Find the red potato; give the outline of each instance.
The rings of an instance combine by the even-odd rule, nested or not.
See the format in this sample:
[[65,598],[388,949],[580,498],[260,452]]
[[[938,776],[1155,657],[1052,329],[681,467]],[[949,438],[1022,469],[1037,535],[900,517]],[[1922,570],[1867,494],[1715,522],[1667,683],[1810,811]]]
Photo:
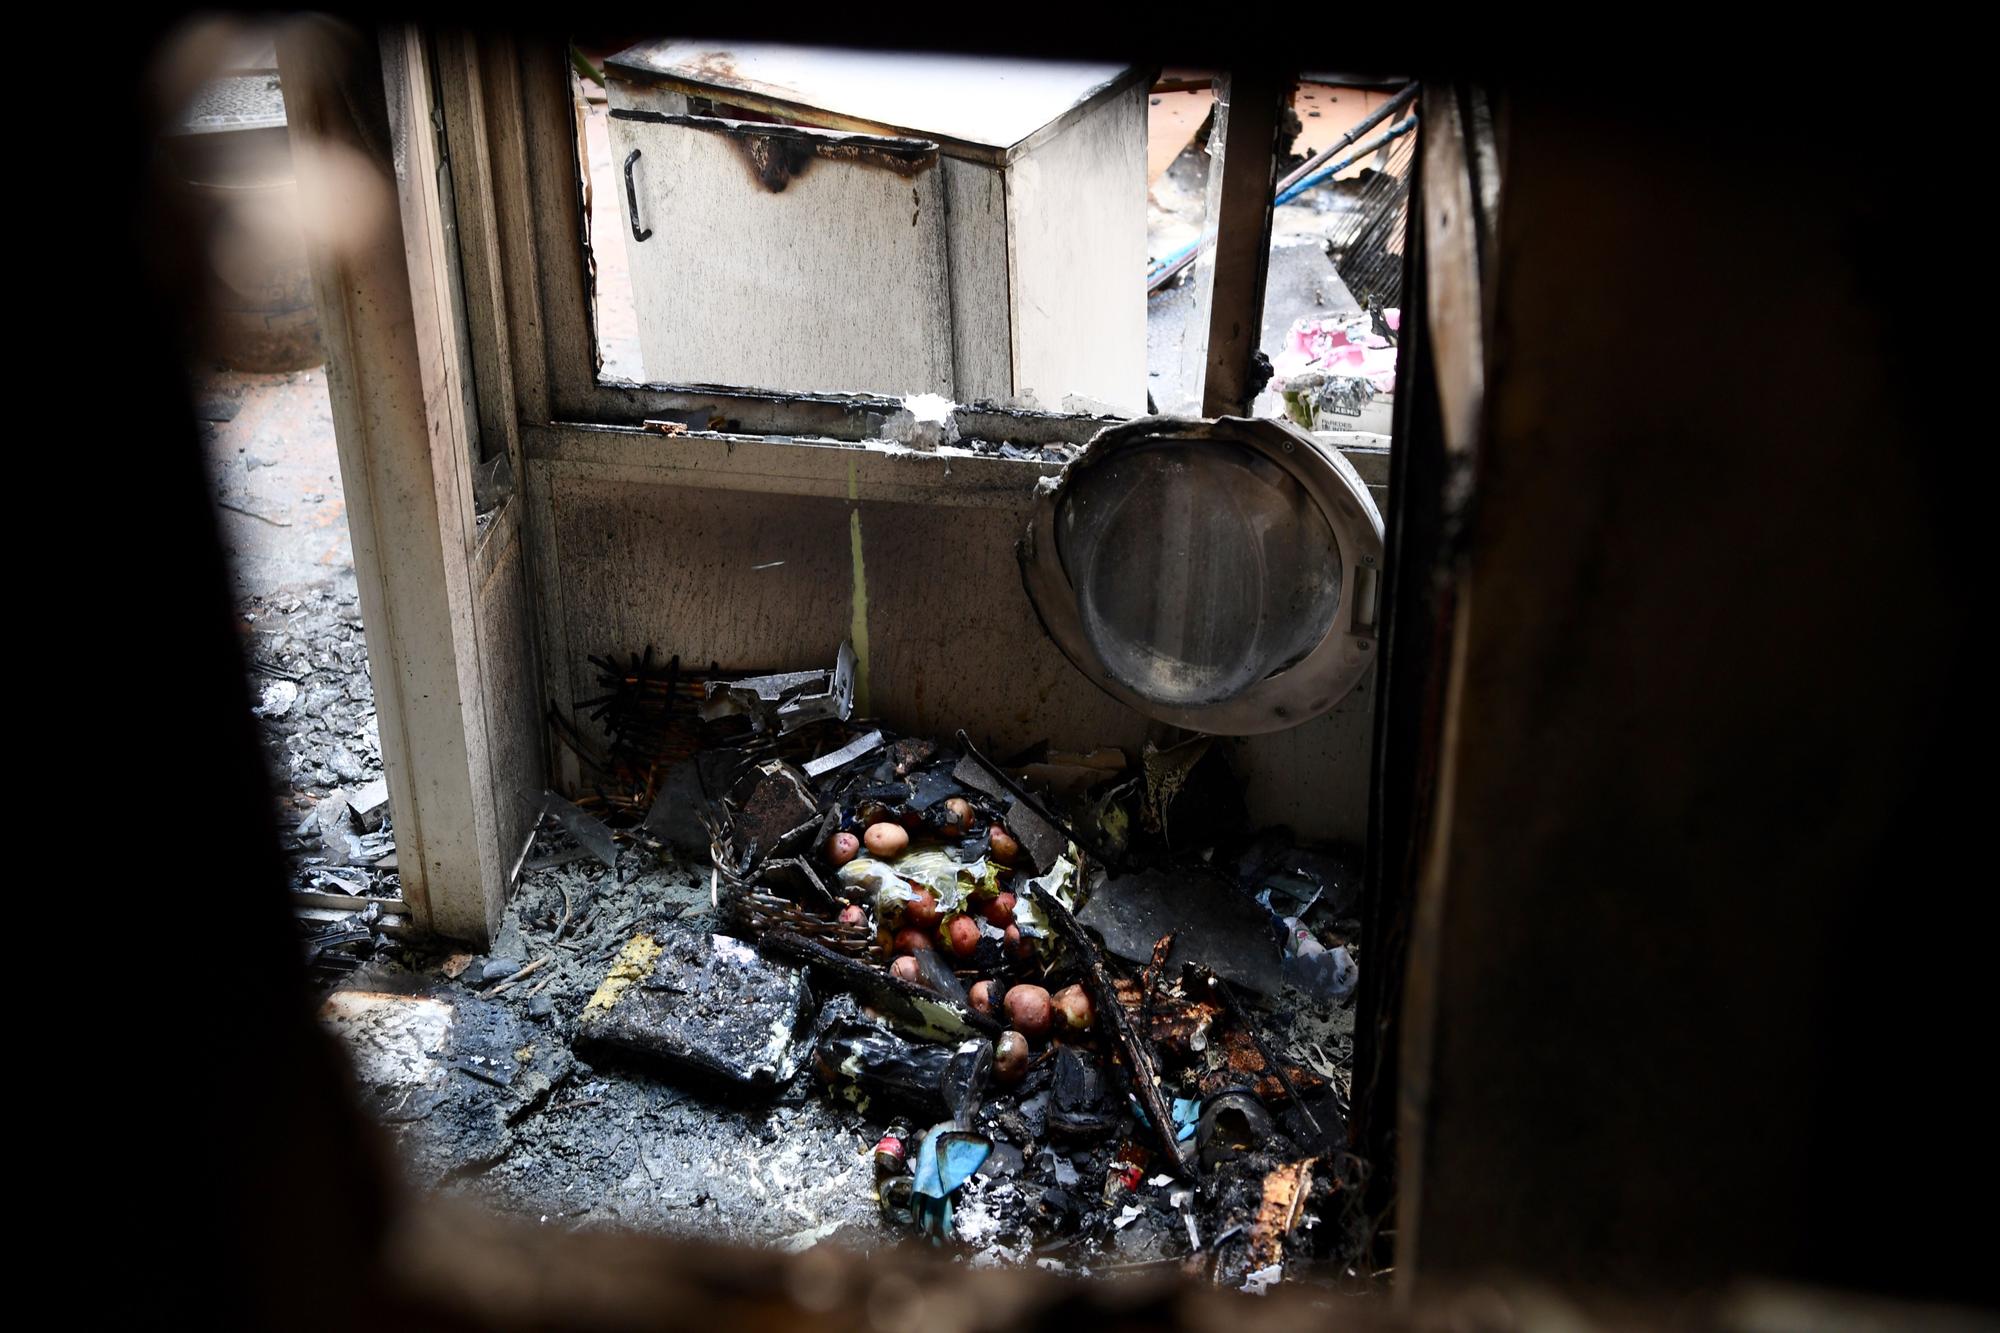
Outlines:
[[863,841],[872,856],[886,860],[900,856],[909,846],[909,832],[900,825],[884,821],[872,824],[863,833]]
[[940,932],[939,941],[943,951],[961,959],[970,958],[977,949],[981,936],[978,924],[969,916],[959,914],[953,916],[945,922]]
[[1001,1084],[1017,1084],[1025,1075],[1029,1067],[1030,1053],[1028,1039],[1018,1031],[1009,1030],[1002,1033],[995,1043],[993,1073]]
[[995,984],[992,980],[982,980],[977,982],[970,988],[969,1001],[972,1009],[976,1012],[989,1017],[996,1017],[996,1008],[993,996]]
[[972,815],[971,805],[963,797],[951,797],[944,802],[945,814],[944,827],[954,832],[962,832],[970,827]]
[[919,986],[923,985],[921,968],[913,955],[904,954],[893,961],[890,967],[890,974],[899,979]]
[[826,848],[827,857],[836,866],[844,865],[853,859],[859,852],[861,844],[859,839],[851,832],[837,832],[829,839]]
[[921,930],[905,926],[895,934],[892,941],[892,950],[897,953],[912,954],[920,950],[928,951],[933,949],[933,944],[929,936]]
[[1032,941],[1021,934],[1018,925],[1011,924],[1005,927],[1003,938],[1003,949],[1009,956],[1021,961],[1027,961],[1033,957],[1034,947]]
[[867,920],[867,910],[858,904],[851,904],[842,909],[838,919],[842,925],[853,925],[864,924]]
[[1071,1032],[1082,1032],[1090,1029],[1093,1019],[1092,1003],[1081,985],[1074,984],[1057,992],[1050,1001],[1054,1012],[1054,1025],[1060,1030]]
[[1003,891],[983,903],[981,909],[985,920],[994,926],[1004,928],[1012,925],[1014,921],[1014,910],[1017,899],[1015,893]]
[[995,824],[989,829],[989,848],[992,858],[1004,865],[1011,865],[1019,855],[1020,849],[1018,841],[1001,825]]
[[903,920],[907,925],[921,929],[927,929],[937,924],[939,917],[939,901],[935,893],[926,888],[916,888],[912,898],[905,902]]
[[1007,1020],[1014,1029],[1031,1038],[1038,1038],[1048,1034],[1053,1018],[1049,992],[1041,986],[1029,984],[1011,986],[1004,995],[1003,1006]]

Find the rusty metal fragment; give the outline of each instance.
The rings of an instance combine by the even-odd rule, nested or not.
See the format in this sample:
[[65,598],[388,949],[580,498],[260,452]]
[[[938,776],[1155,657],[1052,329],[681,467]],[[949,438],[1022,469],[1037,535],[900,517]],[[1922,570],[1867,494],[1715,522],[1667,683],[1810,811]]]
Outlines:
[[800,831],[815,822],[819,816],[818,801],[808,780],[799,771],[783,761],[770,761],[760,766],[756,782],[732,818],[731,829],[737,849],[758,858],[775,852],[800,839]]

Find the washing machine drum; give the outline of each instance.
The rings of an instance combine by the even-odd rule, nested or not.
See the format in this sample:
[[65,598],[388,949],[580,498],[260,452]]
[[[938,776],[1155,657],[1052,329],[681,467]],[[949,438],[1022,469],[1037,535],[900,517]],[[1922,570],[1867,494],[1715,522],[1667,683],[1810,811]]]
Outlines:
[[1026,588],[1049,635],[1080,670],[1116,698],[1153,718],[1213,735],[1248,735],[1289,728],[1326,712],[1354,688],[1375,657],[1383,524],[1363,482],[1334,448],[1284,421],[1225,418],[1210,422],[1147,417],[1108,428],[1057,478],[1043,482],[1020,554]]

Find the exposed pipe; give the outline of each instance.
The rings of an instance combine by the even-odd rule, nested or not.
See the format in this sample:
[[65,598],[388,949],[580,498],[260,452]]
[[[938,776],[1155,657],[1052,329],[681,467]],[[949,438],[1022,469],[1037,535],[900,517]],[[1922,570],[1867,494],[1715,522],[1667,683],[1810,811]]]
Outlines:
[[1282,190],[1273,201],[1274,206],[1288,202],[1312,186],[1370,155],[1415,127],[1417,123],[1417,115],[1411,114],[1341,162],[1324,168]]
[[1281,193],[1310,174],[1359,137],[1400,111],[1412,101],[1419,90],[1419,85],[1413,80],[1386,102],[1347,130],[1338,140],[1315,154],[1279,181],[1275,193]]
[[[1274,192],[1273,207],[1288,202],[1323,178],[1336,174],[1407,132],[1417,124],[1417,116],[1413,113],[1336,164],[1320,169],[1332,156],[1411,101],[1418,91],[1418,85],[1413,82],[1350,129],[1335,143],[1322,150],[1279,181]],[[1205,237],[1176,252],[1149,274],[1146,291],[1150,297],[1197,258],[1207,243]]]

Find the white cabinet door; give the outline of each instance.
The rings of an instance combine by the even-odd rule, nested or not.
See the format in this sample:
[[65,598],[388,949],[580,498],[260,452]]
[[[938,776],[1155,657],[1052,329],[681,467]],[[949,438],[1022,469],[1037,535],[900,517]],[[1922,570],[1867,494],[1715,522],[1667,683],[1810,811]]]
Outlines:
[[722,385],[788,391],[953,394],[951,317],[946,262],[946,222],[937,147],[925,142],[617,108],[609,121],[647,381]]

